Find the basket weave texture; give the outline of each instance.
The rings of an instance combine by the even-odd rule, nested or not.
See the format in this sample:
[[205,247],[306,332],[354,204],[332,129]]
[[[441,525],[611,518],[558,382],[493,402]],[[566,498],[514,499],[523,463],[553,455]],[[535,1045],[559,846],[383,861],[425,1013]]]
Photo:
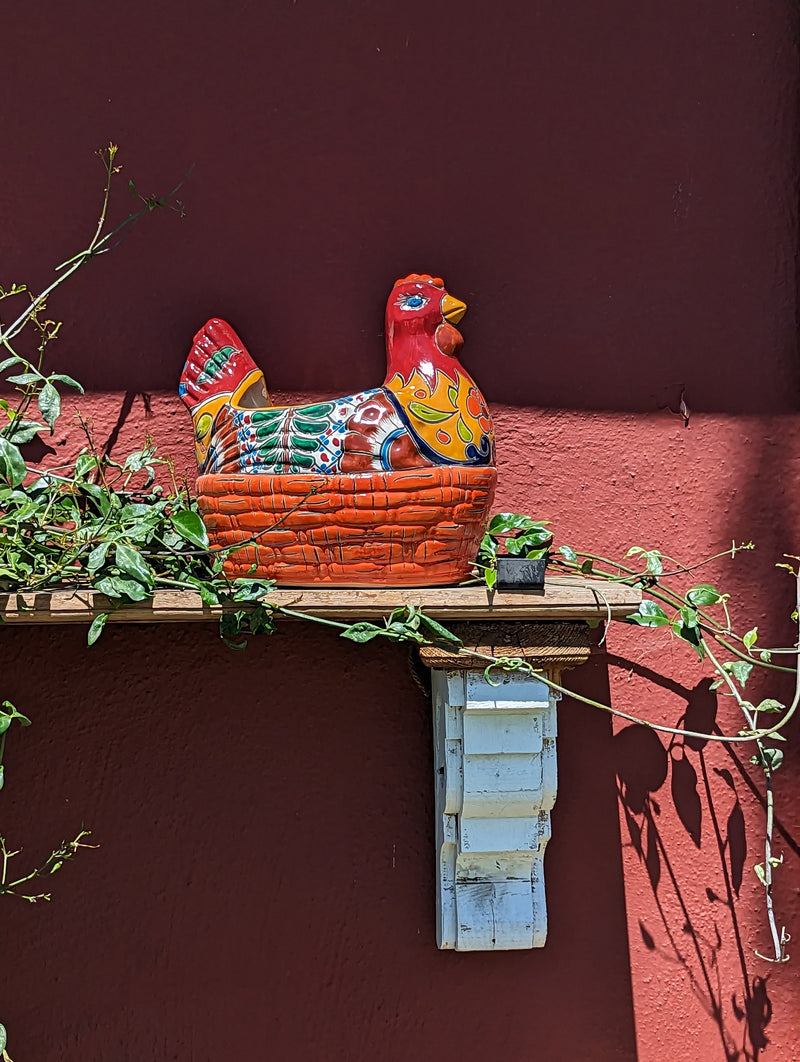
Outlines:
[[496,469],[445,466],[431,469],[329,476],[316,474],[280,475],[222,474],[201,476],[197,482],[198,507],[214,547],[225,547],[257,537],[256,541],[229,555],[225,563],[226,575],[270,579],[286,585],[307,586],[327,583],[344,586],[428,586],[453,584],[468,577],[490,514],[496,480]]

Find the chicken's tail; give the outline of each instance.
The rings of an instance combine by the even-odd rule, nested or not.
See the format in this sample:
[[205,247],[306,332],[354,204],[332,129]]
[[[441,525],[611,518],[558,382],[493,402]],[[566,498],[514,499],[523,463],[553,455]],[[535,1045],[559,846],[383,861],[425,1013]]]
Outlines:
[[263,376],[234,330],[223,320],[211,318],[196,335],[180,379],[179,394],[195,418],[213,406],[215,411],[225,401],[236,405],[269,406],[270,402]]

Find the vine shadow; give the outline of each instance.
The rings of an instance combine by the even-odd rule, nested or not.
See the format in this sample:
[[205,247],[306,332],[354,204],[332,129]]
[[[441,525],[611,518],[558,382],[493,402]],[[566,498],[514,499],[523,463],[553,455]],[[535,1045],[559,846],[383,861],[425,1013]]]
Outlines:
[[[766,1032],[772,1016],[768,979],[751,972],[735,904],[740,892],[747,855],[745,820],[734,775],[730,770],[709,766],[706,755],[707,740],[689,736],[670,735],[666,746],[655,731],[635,723],[617,732],[614,741],[619,800],[630,841],[645,870],[668,948],[660,947],[641,919],[638,926],[645,947],[684,969],[694,995],[717,1027],[726,1062],[757,1062],[770,1042]],[[669,780],[669,794],[679,821],[696,848],[700,850],[703,815],[706,808],[724,881],[723,896],[706,887],[706,899],[729,918],[742,985],[728,1000],[719,960],[726,938],[715,915],[711,936],[697,929],[697,914],[677,873],[659,820],[663,809],[658,794]],[[716,724],[717,700],[708,678],[689,689],[645,666],[608,653],[607,664],[625,669],[683,698],[687,706],[676,726],[692,731],[720,733]],[[712,774],[723,781],[732,794],[733,803],[723,824],[712,790]],[[742,779],[763,806],[765,801],[730,745],[726,747]],[[677,932],[663,892],[668,885],[680,910],[684,922]],[[775,827],[794,849],[797,845],[777,820]]]

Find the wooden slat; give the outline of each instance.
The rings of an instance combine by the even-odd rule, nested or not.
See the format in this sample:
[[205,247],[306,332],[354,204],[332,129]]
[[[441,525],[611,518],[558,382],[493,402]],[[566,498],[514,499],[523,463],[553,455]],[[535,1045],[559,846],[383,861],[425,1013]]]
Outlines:
[[[276,589],[268,599],[276,605],[293,608],[319,617],[343,620],[374,619],[386,616],[395,608],[407,604],[419,605],[432,617],[451,620],[602,619],[606,617],[622,618],[637,609],[641,596],[639,590],[617,584],[566,576],[548,578],[544,593],[491,593],[480,587],[339,589]],[[89,623],[98,613],[110,611],[111,605],[104,596],[92,591],[55,591],[0,595],[0,616],[8,624]],[[196,593],[181,591],[158,591],[150,601],[119,607],[111,613],[110,622],[145,623],[210,621],[219,618],[222,608],[204,606]]]

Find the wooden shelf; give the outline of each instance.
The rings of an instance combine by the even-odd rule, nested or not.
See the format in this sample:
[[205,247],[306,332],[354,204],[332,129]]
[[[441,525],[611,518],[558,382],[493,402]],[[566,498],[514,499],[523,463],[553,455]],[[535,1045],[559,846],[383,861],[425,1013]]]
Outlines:
[[[636,610],[641,600],[640,590],[631,587],[570,576],[555,576],[547,580],[544,593],[491,593],[481,587],[340,589],[318,588],[279,588],[268,599],[276,605],[293,608],[319,617],[343,620],[376,619],[388,615],[394,608],[408,604],[422,607],[433,618],[449,620],[581,620],[625,617]],[[151,600],[112,609],[111,603],[102,594],[87,590],[0,594],[0,617],[8,624],[46,624],[89,623],[99,613],[111,611],[109,622],[136,623],[175,623],[212,621],[219,618],[223,608],[203,606],[198,594],[182,591],[158,591]]]

